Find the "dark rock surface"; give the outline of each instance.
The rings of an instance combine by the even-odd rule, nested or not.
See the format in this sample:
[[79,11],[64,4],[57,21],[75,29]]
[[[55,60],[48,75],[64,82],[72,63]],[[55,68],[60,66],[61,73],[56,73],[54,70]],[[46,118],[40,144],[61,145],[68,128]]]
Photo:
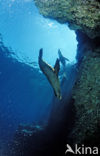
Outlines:
[[[76,112],[76,123],[72,133],[74,140],[75,143],[86,143],[95,145],[100,143],[100,135],[98,132],[100,128],[100,38],[95,38],[97,39],[90,40],[83,35],[83,41],[82,38],[82,34],[78,33],[79,42],[77,58],[79,59],[79,63],[81,61],[80,67],[79,68],[79,72],[77,81],[75,84],[73,91],[73,97],[75,100]],[[82,55],[82,60],[80,59],[81,57]],[[80,34],[81,36],[81,41],[80,38]]]

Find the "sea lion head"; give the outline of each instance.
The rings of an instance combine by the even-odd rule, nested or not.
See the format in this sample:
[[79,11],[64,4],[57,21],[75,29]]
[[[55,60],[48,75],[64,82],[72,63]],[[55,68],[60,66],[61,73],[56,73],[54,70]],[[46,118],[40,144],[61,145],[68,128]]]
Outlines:
[[61,91],[57,92],[54,91],[56,97],[60,100],[62,99],[62,97],[60,92]]
[[58,96],[57,94],[57,97],[60,101],[62,98],[61,94],[60,93]]
[[60,94],[56,96],[59,100],[62,100],[62,96]]

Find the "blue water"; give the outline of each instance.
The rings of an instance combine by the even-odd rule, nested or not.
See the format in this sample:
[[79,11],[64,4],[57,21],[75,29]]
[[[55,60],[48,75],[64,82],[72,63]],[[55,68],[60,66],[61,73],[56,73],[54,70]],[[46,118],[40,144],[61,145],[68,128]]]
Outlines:
[[[24,61],[29,59],[30,62],[35,61],[37,62],[38,52],[41,47],[45,48],[44,49],[44,57],[47,61],[53,65],[57,56],[57,52],[59,47],[60,48],[63,54],[71,61],[75,61],[76,50],[77,46],[76,37],[74,31],[69,30],[69,29],[66,24],[62,25],[58,23],[55,21],[43,18],[39,13],[33,2],[33,0],[1,0],[0,3],[0,30],[3,36],[4,41],[6,46],[11,47],[16,53],[20,58],[24,59]],[[53,55],[50,54],[53,53]]]
[[20,123],[29,123],[37,121],[47,121],[49,116],[50,111],[52,106],[51,105],[52,98],[54,95],[53,91],[50,85],[44,75],[40,72],[38,64],[38,57],[39,49],[42,48],[44,49],[44,58],[49,64],[54,65],[55,61],[58,56],[58,49],[61,49],[63,55],[69,59],[71,64],[76,62],[75,55],[76,57],[77,44],[75,32],[69,29],[66,24],[62,24],[62,25],[57,22],[53,20],[47,19],[40,15],[38,10],[34,4],[32,0],[0,0],[0,35],[1,33],[0,41],[2,41],[0,44],[0,142],[9,140],[14,134],[17,127]]

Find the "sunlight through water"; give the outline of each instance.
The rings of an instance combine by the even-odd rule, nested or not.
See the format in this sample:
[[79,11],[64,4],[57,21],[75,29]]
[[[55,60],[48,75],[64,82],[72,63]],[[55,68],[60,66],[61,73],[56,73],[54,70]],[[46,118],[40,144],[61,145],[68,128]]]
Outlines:
[[75,62],[75,58],[76,54],[77,44],[75,32],[69,29],[67,25],[68,24],[60,24],[54,20],[52,20],[45,18],[41,15],[40,15],[38,10],[34,4],[33,0],[0,0],[0,20],[1,18],[0,27],[0,32],[2,35],[4,43],[7,47],[11,47],[20,60],[21,58],[25,63],[30,62],[36,62],[37,64],[38,58],[39,49],[42,48],[44,49],[44,59],[49,63],[53,65],[54,65],[55,61],[58,56],[58,49],[62,50],[62,54],[70,60],[70,62]]

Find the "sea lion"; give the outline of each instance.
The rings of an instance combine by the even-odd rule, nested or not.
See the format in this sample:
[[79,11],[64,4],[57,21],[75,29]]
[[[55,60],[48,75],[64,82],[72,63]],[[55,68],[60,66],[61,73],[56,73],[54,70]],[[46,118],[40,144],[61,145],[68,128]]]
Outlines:
[[62,54],[59,48],[58,51],[59,59],[63,66],[65,67],[66,63],[66,61],[69,61],[69,59],[65,58]]
[[66,61],[69,61],[69,59],[65,58],[62,54],[59,48],[58,51],[59,59],[61,63],[63,66],[63,71],[64,69],[63,76],[63,77],[67,79],[66,70]]
[[58,75],[60,68],[59,59],[57,59],[55,65],[53,69],[49,64],[48,65],[45,61],[44,62],[42,58],[43,54],[43,49],[40,49],[39,54],[38,60],[39,66],[41,70],[47,78],[53,89],[56,97],[60,99],[61,101],[62,98],[60,88],[60,81],[59,80]]

